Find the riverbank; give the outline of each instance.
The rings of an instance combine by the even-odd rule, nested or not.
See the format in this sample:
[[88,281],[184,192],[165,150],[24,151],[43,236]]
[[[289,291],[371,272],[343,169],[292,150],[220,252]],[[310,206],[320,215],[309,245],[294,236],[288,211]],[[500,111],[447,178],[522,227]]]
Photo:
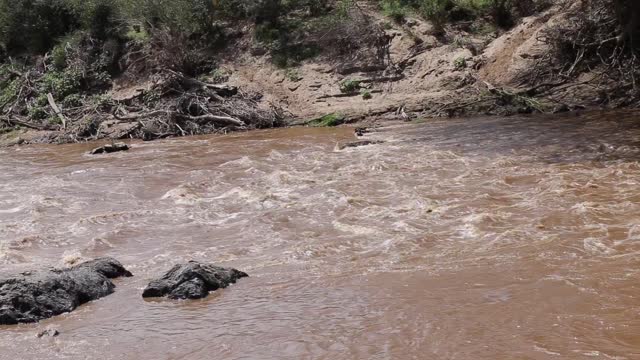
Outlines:
[[[627,62],[625,36],[619,38],[620,43],[605,42],[595,51],[589,43],[615,32],[616,28],[596,27],[585,14],[597,14],[603,22],[613,15],[600,11],[606,0],[593,3],[563,1],[546,5],[539,1],[527,13],[521,13],[511,24],[500,27],[485,17],[469,13],[441,24],[403,8],[390,15],[389,9],[375,2],[359,1],[344,9],[334,4],[323,10],[327,18],[304,17],[299,20],[312,25],[321,19],[333,30],[323,37],[307,29],[299,29],[299,45],[317,47],[315,55],[283,62],[273,43],[257,37],[258,27],[247,21],[240,21],[225,33],[225,45],[212,53],[205,49],[170,48],[171,43],[191,41],[158,31],[149,44],[127,41],[118,56],[118,71],[105,82],[96,82],[102,75],[89,71],[84,85],[68,80],[68,70],[57,71],[43,59],[44,65],[32,64],[20,69],[5,66],[0,81],[4,83],[4,114],[0,116],[0,146],[36,143],[63,143],[99,140],[154,139],[295,125],[332,126],[355,122],[414,121],[444,117],[504,116],[533,113],[556,113],[589,109],[636,108],[639,97],[633,80],[638,68],[634,61]],[[84,58],[66,48],[67,67],[78,62],[87,66],[89,58]],[[89,42],[74,40],[68,46],[100,53],[104,50],[92,48]],[[191,58],[197,59],[201,70],[189,76]],[[169,59],[180,58],[181,67],[169,66]],[[348,45],[350,51],[342,51],[337,44]],[[608,55],[611,62],[599,61]]]

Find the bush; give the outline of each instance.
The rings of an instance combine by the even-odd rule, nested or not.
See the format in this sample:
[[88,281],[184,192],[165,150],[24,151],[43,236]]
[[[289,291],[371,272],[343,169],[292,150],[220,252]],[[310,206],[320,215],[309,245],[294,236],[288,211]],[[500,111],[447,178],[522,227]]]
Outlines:
[[406,5],[403,1],[399,0],[382,0],[381,5],[383,11],[385,15],[389,17],[397,23],[403,23],[407,15],[408,9]]
[[451,0],[430,0],[426,1],[423,1],[420,7],[420,11],[423,16],[427,19],[431,21],[434,28],[435,34],[440,34],[444,33],[444,27],[448,20],[448,12],[452,4]]
[[48,114],[43,107],[35,106],[29,109],[28,115],[30,119],[35,120],[40,120],[44,119],[48,117]]
[[353,93],[359,90],[361,85],[360,81],[349,79],[345,80],[340,83],[340,91],[343,93]]
[[467,67],[467,63],[465,58],[463,57],[459,57],[454,60],[454,68],[457,70],[461,70],[466,68]]
[[77,94],[71,94],[64,99],[62,103],[62,107],[65,108],[71,108],[78,107],[82,106],[83,102],[83,98],[81,95]]
[[530,15],[541,10],[551,3],[547,0],[380,0],[380,5],[385,14],[396,21],[401,22],[412,11],[431,21],[434,26],[436,33],[442,33],[446,24],[450,22],[467,21],[488,17],[497,25],[501,27],[509,27],[513,25],[516,18]]
[[0,0],[0,42],[10,55],[23,52],[42,53],[51,48],[55,43],[56,39],[79,27],[79,18],[70,5],[62,0]]
[[57,99],[62,100],[66,98],[67,96],[78,92],[81,88],[82,74],[76,71],[70,70],[60,72],[56,71],[49,72],[39,81],[39,91],[45,94],[50,93]]
[[18,92],[19,80],[16,79],[9,81],[0,84],[0,110],[1,110],[10,103],[15,100]]
[[[115,40],[121,43],[130,42],[142,46],[151,41],[155,33],[171,33],[173,38],[188,42],[183,47],[193,47],[198,49],[215,47],[223,37],[225,21],[243,19],[256,22],[256,39],[269,45],[275,61],[286,67],[317,54],[317,49],[310,43],[304,43],[300,40],[307,35],[309,19],[323,16],[334,10],[327,5],[335,2],[328,0],[0,0],[0,61],[5,58],[5,50],[10,55],[41,55],[54,49],[55,67],[60,71],[68,61],[64,47],[56,47],[60,39],[80,31],[99,44]],[[334,12],[347,14],[353,4],[353,0],[339,0]]]

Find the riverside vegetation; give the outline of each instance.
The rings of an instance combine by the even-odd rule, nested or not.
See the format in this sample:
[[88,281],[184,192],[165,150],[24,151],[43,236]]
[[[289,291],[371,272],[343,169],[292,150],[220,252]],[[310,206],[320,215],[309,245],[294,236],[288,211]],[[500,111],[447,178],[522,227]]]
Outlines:
[[[543,0],[397,0],[366,1],[344,0],[88,0],[0,0],[0,130],[6,143],[37,142],[77,142],[103,138],[158,138],[281,126],[291,123],[290,119],[313,119],[314,123],[336,125],[348,120],[402,113],[412,117],[563,111],[590,106],[629,107],[638,105],[637,81],[640,5],[630,0],[549,1]],[[232,76],[221,64],[246,59],[267,59],[252,66],[285,72],[289,92],[299,92],[299,98],[283,98],[279,89],[267,86],[274,81],[229,81]],[[298,101],[309,94],[299,89],[302,84],[317,89],[324,86],[339,88],[338,93],[318,96],[315,108]],[[329,65],[328,75],[305,84],[307,64]],[[391,96],[383,107],[372,109],[377,96],[386,96],[394,85],[399,98],[415,99],[411,104],[396,102]],[[450,98],[412,94],[416,81],[427,85],[437,94],[447,93]],[[508,80],[501,78],[505,65],[524,62]],[[536,51],[515,51],[534,38]],[[334,101],[338,111],[326,111],[323,102]],[[327,114],[341,121],[316,121]],[[409,81],[405,95],[398,82]],[[515,46],[514,39],[533,30]],[[405,48],[398,38],[411,40]],[[448,62],[447,72],[437,70]]]

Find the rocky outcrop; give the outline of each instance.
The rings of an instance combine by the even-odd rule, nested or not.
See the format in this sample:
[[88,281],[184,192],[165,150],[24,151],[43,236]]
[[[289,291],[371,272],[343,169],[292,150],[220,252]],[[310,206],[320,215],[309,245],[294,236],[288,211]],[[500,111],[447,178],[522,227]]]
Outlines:
[[133,275],[116,260],[111,258],[102,258],[80,264],[68,269],[55,269],[30,273],[24,273],[18,276],[0,280],[0,325],[9,325],[21,323],[31,323],[72,311],[82,304],[108,295],[114,292],[115,285],[110,279],[124,276],[128,277]]
[[238,279],[249,276],[245,273],[235,269],[228,269],[208,264],[203,264],[192,261],[186,264],[176,265],[161,278],[151,282],[143,292],[143,297],[147,298],[152,297],[162,297],[166,296],[171,299],[197,299],[206,297],[212,291],[223,288],[235,283]]

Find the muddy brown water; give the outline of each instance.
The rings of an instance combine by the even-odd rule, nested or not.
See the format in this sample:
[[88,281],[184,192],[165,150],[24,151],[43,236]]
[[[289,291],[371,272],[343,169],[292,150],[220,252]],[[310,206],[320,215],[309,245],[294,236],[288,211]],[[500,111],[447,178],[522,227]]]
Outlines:
[[[114,256],[126,265],[136,277],[117,280],[117,293],[41,323],[0,328],[0,359],[640,359],[640,117],[633,113],[599,113],[575,117],[444,120],[388,127],[369,136],[387,143],[336,152],[336,142],[353,139],[352,129],[289,129],[139,143],[128,152],[102,156],[85,155],[92,145],[30,146],[0,150],[0,275],[34,268],[65,265],[86,258]],[[240,268],[252,276],[199,301],[143,300],[139,294],[148,281],[176,263],[192,259]],[[52,326],[62,333],[57,338],[36,338],[38,332]]]

